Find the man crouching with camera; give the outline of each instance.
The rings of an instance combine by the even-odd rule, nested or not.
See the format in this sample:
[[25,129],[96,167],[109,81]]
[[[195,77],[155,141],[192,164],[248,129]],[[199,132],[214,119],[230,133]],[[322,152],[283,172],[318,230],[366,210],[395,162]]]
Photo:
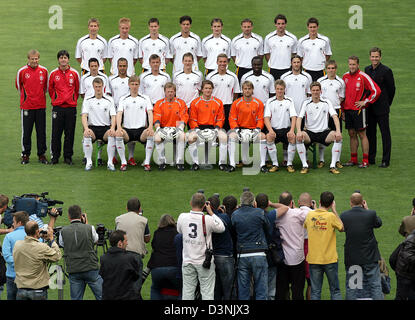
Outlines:
[[54,240],[53,229],[49,227],[46,234],[42,236],[45,242],[40,242],[40,230],[36,221],[28,221],[25,226],[26,236],[24,240],[17,241],[13,250],[14,266],[16,275],[15,282],[18,289],[17,294],[17,300],[47,300],[48,294],[47,290],[49,282],[48,263],[59,261],[62,256],[60,249]]
[[[203,300],[214,300],[215,272],[215,267],[212,258],[213,254],[212,245],[212,232],[221,233],[225,231],[225,227],[221,219],[217,216],[213,212],[209,202],[206,202],[205,196],[201,193],[195,193],[192,197],[190,203],[191,211],[186,213],[181,213],[178,219],[177,226],[177,231],[183,235],[183,248],[182,277],[183,281],[182,300],[194,300],[195,296],[195,292],[198,282],[200,283],[200,292]],[[203,211],[207,212],[206,216]]]

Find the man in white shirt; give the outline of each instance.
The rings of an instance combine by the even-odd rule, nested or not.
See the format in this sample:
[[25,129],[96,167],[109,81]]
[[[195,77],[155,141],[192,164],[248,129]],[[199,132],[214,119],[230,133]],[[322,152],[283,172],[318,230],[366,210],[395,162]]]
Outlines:
[[166,66],[169,62],[171,58],[170,49],[169,39],[163,35],[159,34],[159,29],[160,27],[158,18],[150,18],[148,22],[149,34],[139,40],[139,52],[138,57],[141,64],[144,72],[148,71],[150,68],[149,62],[149,58],[152,54],[156,54],[160,57],[161,61],[160,68],[162,71],[166,71]]
[[84,74],[81,79],[80,86],[80,94],[82,98],[86,98],[94,95],[93,80],[98,77],[102,79],[104,84],[103,91],[107,94],[111,94],[111,90],[109,86],[109,80],[105,73],[99,71],[99,64],[98,59],[94,58],[90,58],[88,63],[90,71]]
[[88,19],[88,27],[89,33],[79,39],[76,46],[75,57],[80,64],[83,74],[90,70],[88,63],[90,58],[94,58],[98,59],[99,63],[99,70],[104,72],[104,64],[107,58],[107,41],[103,37],[98,34],[99,28],[99,20],[95,18]]
[[85,170],[89,172],[92,168],[92,162],[93,142],[97,140],[101,140],[108,143],[107,147],[108,161],[107,168],[111,171],[116,171],[112,162],[115,152],[115,119],[116,113],[113,99],[109,96],[105,95],[103,91],[103,81],[99,78],[93,79],[93,84],[95,95],[84,100],[82,110],[83,140],[83,148],[86,160]]
[[252,70],[251,61],[253,57],[258,56],[263,57],[263,38],[259,35],[252,32],[253,28],[253,22],[249,19],[243,19],[241,25],[242,33],[238,35],[232,39],[231,48],[231,56],[237,67],[236,73],[241,84],[241,79],[244,74]]
[[304,68],[312,77],[313,81],[317,81],[320,77],[324,76],[324,70],[325,64],[330,58],[332,54],[331,46],[329,38],[323,35],[318,33],[319,23],[316,18],[310,18],[307,22],[307,26],[309,33],[298,40],[297,54],[303,58],[303,64]]
[[[225,227],[221,219],[215,215],[205,197],[202,193],[197,193],[192,196],[190,203],[191,208],[190,212],[180,214],[177,223],[177,231],[183,235],[183,254],[182,271],[183,279],[182,300],[194,300],[196,287],[199,281],[202,300],[214,300],[215,275],[215,266],[212,255],[209,266],[205,263],[206,257],[206,252],[208,249],[212,250],[212,232],[221,233],[225,231]],[[202,213],[205,209],[207,214]]]
[[205,65],[205,76],[217,68],[217,56],[220,54],[225,54],[229,60],[231,56],[231,39],[222,34],[223,27],[223,23],[222,19],[218,18],[213,18],[211,24],[212,34],[206,37],[202,41],[202,48],[203,58]]
[[194,59],[193,70],[199,70],[198,66],[198,62],[203,56],[200,37],[196,34],[190,31],[192,22],[192,18],[189,16],[183,16],[179,19],[181,31],[170,38],[170,46],[171,54],[173,58],[173,73],[183,70],[182,58],[185,53],[190,52],[193,54]]
[[121,18],[119,21],[119,29],[120,33],[112,38],[108,41],[108,54],[107,58],[109,58],[111,63],[111,67],[110,74],[117,74],[117,63],[119,58],[123,57],[127,59],[128,63],[128,67],[127,74],[132,75],[136,73],[134,67],[138,59],[138,40],[134,37],[129,34],[131,23],[130,18]]
[[115,106],[117,110],[120,98],[128,94],[129,90],[128,82],[129,76],[127,75],[128,63],[127,59],[123,58],[118,59],[117,67],[118,71],[117,75],[113,75],[109,77],[109,84],[110,92],[114,100]]
[[286,30],[287,20],[286,15],[278,14],[274,20],[276,31],[273,31],[266,36],[264,40],[264,50],[265,58],[268,63],[269,71],[273,76],[275,80],[280,79],[281,75],[289,71],[291,66],[291,58],[297,51],[297,37]]
[[[306,156],[306,151],[305,144],[309,145],[314,142],[322,144],[328,145],[334,142],[332,149],[332,158],[330,166],[330,173],[337,174],[341,173],[336,168],[336,164],[339,159],[341,148],[342,135],[340,131],[340,127],[337,114],[330,101],[321,98],[321,84],[318,82],[313,82],[310,87],[312,96],[303,103],[300,113],[298,115],[296,125],[297,129],[297,133],[296,137],[297,141],[297,150],[302,163],[303,167],[300,173],[304,174],[308,173],[308,166]],[[335,131],[329,129],[328,124],[328,114],[333,118],[336,127]],[[305,126],[306,130],[302,132],[302,119],[305,118]]]

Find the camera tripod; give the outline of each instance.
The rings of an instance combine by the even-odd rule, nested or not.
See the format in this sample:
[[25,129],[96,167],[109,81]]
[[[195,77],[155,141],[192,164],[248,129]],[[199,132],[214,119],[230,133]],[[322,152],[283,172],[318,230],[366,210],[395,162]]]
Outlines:
[[[50,283],[49,287],[53,289],[56,286],[56,287],[58,291],[58,300],[64,300],[64,286],[66,282],[66,278],[70,279],[68,273],[66,273],[65,268],[65,264],[63,261],[62,265],[58,263],[54,264],[50,264],[49,269],[49,271],[53,271],[50,274]],[[56,277],[56,285],[55,284],[54,281]]]
[[105,239],[99,239],[95,245],[94,244],[95,250],[98,256],[98,247],[102,247],[103,253],[104,254],[108,251],[108,247],[107,240]]

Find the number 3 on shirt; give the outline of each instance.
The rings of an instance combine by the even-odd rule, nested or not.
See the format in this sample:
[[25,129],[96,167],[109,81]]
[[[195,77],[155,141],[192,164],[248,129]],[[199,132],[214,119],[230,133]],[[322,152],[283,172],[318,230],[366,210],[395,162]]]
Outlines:
[[193,223],[190,223],[189,226],[191,233],[188,234],[190,238],[197,238],[197,224]]

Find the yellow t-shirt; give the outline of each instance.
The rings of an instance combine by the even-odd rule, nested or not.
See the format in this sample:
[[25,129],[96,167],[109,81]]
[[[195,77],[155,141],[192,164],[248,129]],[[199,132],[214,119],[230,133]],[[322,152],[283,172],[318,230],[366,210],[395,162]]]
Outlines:
[[336,236],[335,229],[340,230],[342,229],[342,222],[334,213],[319,209],[308,212],[304,225],[304,228],[306,228],[308,233],[308,253],[306,259],[309,264],[328,264],[337,262],[338,258],[336,247]]

